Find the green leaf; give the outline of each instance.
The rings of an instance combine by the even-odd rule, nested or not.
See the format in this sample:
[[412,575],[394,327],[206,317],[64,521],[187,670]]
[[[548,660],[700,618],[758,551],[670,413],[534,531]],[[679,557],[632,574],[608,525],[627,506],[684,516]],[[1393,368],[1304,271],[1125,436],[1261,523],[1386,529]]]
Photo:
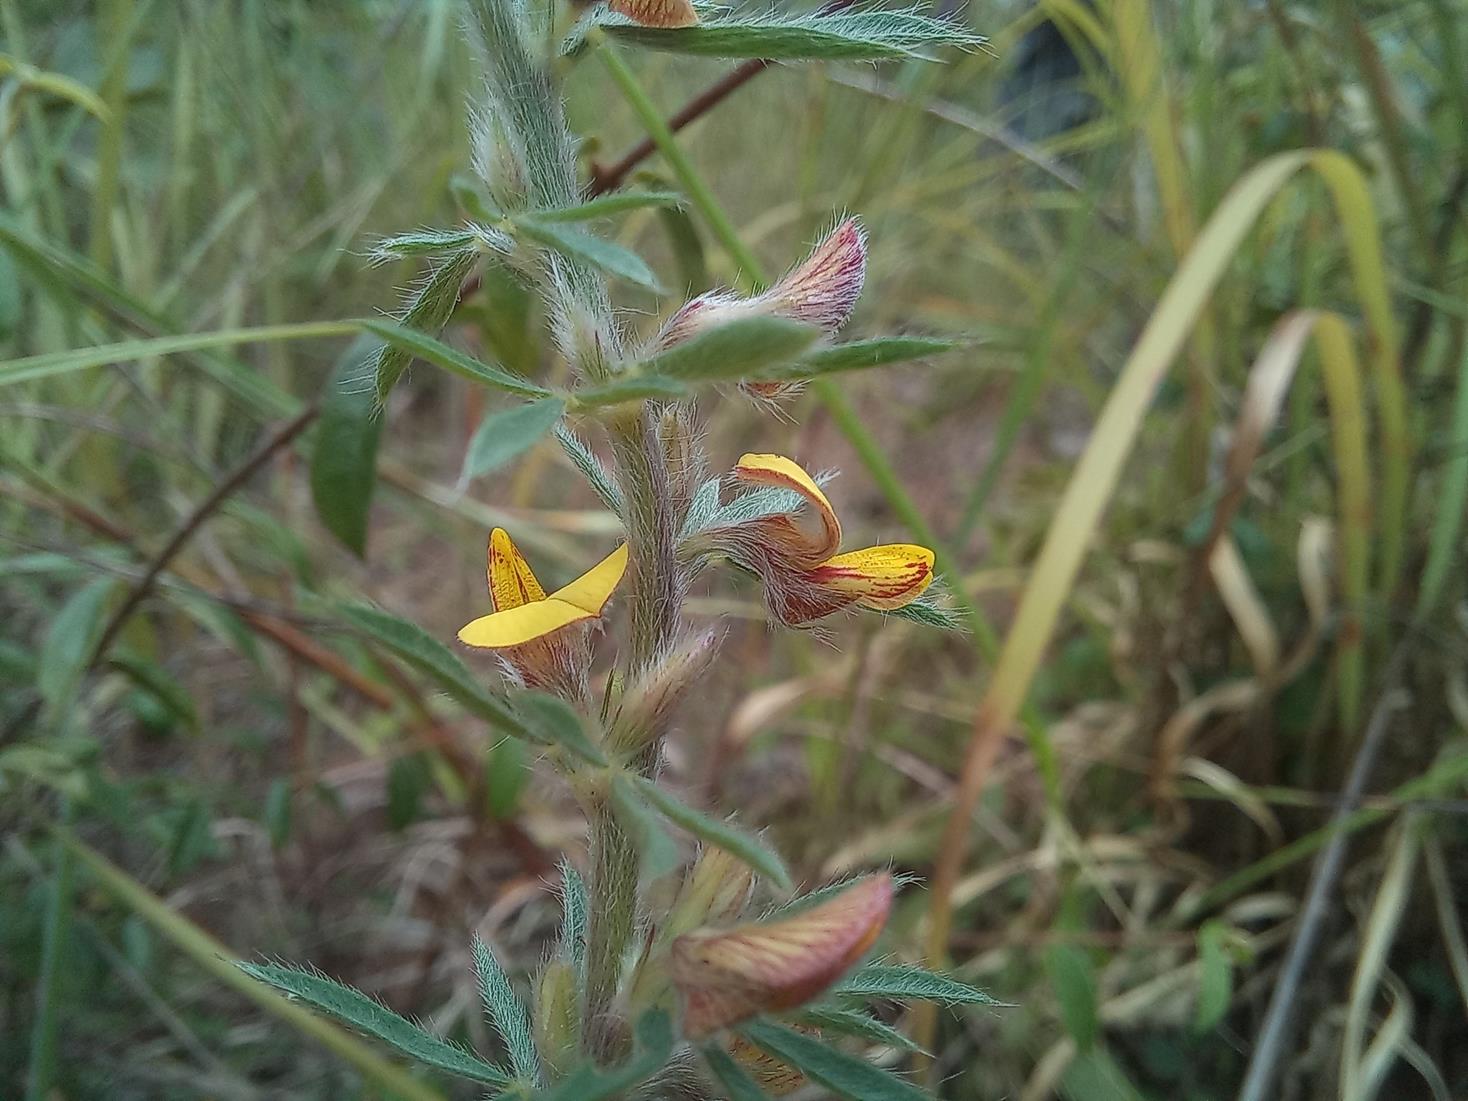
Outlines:
[[289,967],[241,962],[236,965],[248,975],[305,1002],[330,1016],[379,1039],[418,1062],[471,1080],[496,1086],[506,1085],[511,1078],[504,1070],[484,1061],[469,1051],[445,1039],[431,1034],[359,991],[321,975]]
[[129,651],[118,651],[109,656],[108,663],[120,671],[157,701],[163,708],[192,733],[198,733],[200,728],[199,716],[192,698],[179,682],[165,669],[157,663]]
[[730,825],[702,813],[682,802],[652,781],[642,777],[633,777],[632,781],[638,793],[660,813],[677,825],[706,843],[721,849],[740,860],[784,890],[790,890],[792,885],[789,874],[779,857],[756,838]]
[[682,196],[672,192],[634,192],[613,193],[567,208],[534,211],[533,219],[543,222],[558,223],[583,221],[650,207],[680,207],[683,203]]
[[944,974],[914,966],[873,964],[859,968],[841,981],[833,993],[897,999],[921,999],[949,1005],[965,1004],[1000,1005],[996,1000],[976,988]]
[[0,251],[0,341],[7,341],[12,338],[21,320],[22,306],[21,282],[13,259],[8,251]]
[[542,220],[538,216],[524,215],[515,218],[515,226],[523,235],[542,245],[571,257],[582,260],[605,272],[657,292],[662,291],[656,275],[637,254],[623,247],[579,229]]
[[638,374],[682,380],[722,379],[751,377],[801,357],[821,335],[818,328],[793,319],[771,316],[753,316],[733,320],[701,332],[656,355],[639,367]]
[[586,1064],[571,1073],[553,1088],[532,1094],[533,1101],[605,1101],[618,1095],[650,1077],[667,1064],[673,1048],[673,1034],[671,1022],[667,1012],[653,1010],[644,1014],[635,1025],[636,1051],[621,1067],[604,1068]]
[[1233,982],[1233,963],[1227,945],[1228,927],[1220,921],[1208,921],[1201,926],[1197,936],[1200,976],[1196,1007],[1192,1028],[1195,1035],[1205,1035],[1215,1028],[1227,1012],[1232,998]]
[[462,484],[502,466],[530,448],[556,425],[566,407],[562,399],[550,397],[490,413],[485,417],[471,441],[467,450],[460,479]]
[[504,698],[482,687],[459,658],[445,646],[416,625],[370,605],[354,603],[332,605],[337,615],[434,681],[458,703],[472,713],[497,725],[508,732],[524,735],[523,724]]
[[770,1101],[768,1096],[742,1066],[724,1049],[715,1045],[709,1045],[699,1049],[713,1075],[725,1089],[730,1101]]
[[541,691],[525,691],[516,695],[514,705],[522,720],[522,728],[526,737],[546,745],[555,745],[569,750],[592,764],[604,766],[606,761],[599,748],[588,738],[580,715],[568,702],[559,697]]
[[1147,1101],[1147,1096],[1140,1091],[1113,1056],[1104,1047],[1096,1047],[1078,1055],[1068,1066],[1059,1086],[1061,1095],[1069,1101]]
[[416,256],[435,256],[482,247],[499,252],[510,252],[514,241],[506,234],[490,225],[470,224],[456,229],[423,229],[395,235],[381,239],[374,244],[370,254],[371,263],[375,266],[395,260]]
[[[417,357],[476,383],[518,395],[535,398],[551,396],[550,390],[475,359],[424,333],[392,322],[374,320],[362,323],[364,328],[378,336],[404,354],[404,367],[411,358]],[[381,370],[379,366],[379,392],[380,396]]]
[[822,1031],[861,1039],[895,1048],[901,1051],[921,1053],[922,1049],[904,1034],[864,1012],[833,1006],[813,1006],[804,1010],[798,1017],[799,1022],[810,1025]]
[[882,614],[909,620],[923,625],[951,631],[964,630],[965,618],[963,611],[944,602],[944,595],[939,584],[935,583],[929,590],[916,600],[900,608],[886,611]]
[[509,1053],[515,1077],[520,1082],[535,1085],[543,1083],[543,1073],[526,1008],[514,990],[508,977],[488,947],[476,933],[473,939],[473,954],[482,1003],[488,1020],[500,1034]]
[[661,819],[643,800],[627,775],[618,775],[613,780],[610,791],[613,808],[622,826],[638,849],[642,859],[642,874],[646,880],[654,880],[674,870],[680,862],[679,848],[663,827]]
[[1083,947],[1072,943],[1058,943],[1051,946],[1046,955],[1046,969],[1058,1000],[1063,1024],[1081,1053],[1089,1051],[1095,1043],[1099,1026],[1097,991],[1094,968],[1090,955]]
[[81,679],[92,659],[103,628],[106,607],[119,582],[113,576],[95,579],[74,593],[51,620],[41,644],[38,666],[37,688],[49,717],[55,719],[72,703]]
[[[465,249],[449,256],[431,270],[426,280],[411,295],[401,318],[401,328],[421,331],[435,338],[448,322],[458,302],[462,286],[478,257],[476,249]],[[416,351],[397,341],[389,341],[380,351],[375,362],[376,393],[379,403],[384,402],[398,380],[411,362]],[[369,330],[376,331],[375,326],[368,324]]]
[[389,828],[395,832],[400,832],[419,820],[423,796],[432,787],[432,777],[427,762],[422,754],[415,753],[395,758],[390,764],[386,780],[386,811]]
[[[771,14],[751,17],[729,16],[709,18],[694,26],[672,29],[643,27],[608,12],[597,20],[609,37],[648,49],[710,57],[755,58],[786,61],[815,60],[869,61],[889,58],[922,57],[932,48],[948,46],[969,50],[982,44],[986,39],[952,22],[899,11],[849,11],[834,13]],[[567,50],[578,48],[587,28],[578,28],[579,34],[568,43]]]
[[775,1058],[801,1071],[814,1082],[851,1101],[932,1101],[923,1090],[868,1062],[796,1031],[766,1022],[757,1022],[744,1026],[741,1031],[754,1044]]
[[588,483],[611,511],[619,515],[622,511],[622,495],[614,477],[584,442],[562,423],[557,425],[555,432],[557,439],[565,453],[586,479]]
[[485,756],[484,765],[485,804],[490,816],[497,820],[506,820],[514,816],[530,773],[526,760],[523,743],[513,738],[501,738]]
[[846,343],[814,350],[789,367],[773,371],[761,377],[780,380],[795,380],[811,378],[833,373],[866,369],[914,360],[949,351],[962,346],[959,342],[939,339],[910,337],[885,337]]
[[685,384],[674,379],[638,374],[628,376],[603,385],[579,388],[571,395],[575,403],[580,408],[590,408],[644,400],[675,400],[685,395],[687,391]]
[[559,957],[573,965],[579,974],[584,967],[589,904],[585,883],[578,871],[563,857],[558,866],[560,887],[559,891],[562,913],[562,922],[557,951]]
[[376,458],[382,424],[372,386],[371,363],[376,351],[375,343],[363,335],[337,363],[327,380],[312,447],[310,481],[316,512],[326,528],[359,558],[365,557],[369,512],[376,481]]

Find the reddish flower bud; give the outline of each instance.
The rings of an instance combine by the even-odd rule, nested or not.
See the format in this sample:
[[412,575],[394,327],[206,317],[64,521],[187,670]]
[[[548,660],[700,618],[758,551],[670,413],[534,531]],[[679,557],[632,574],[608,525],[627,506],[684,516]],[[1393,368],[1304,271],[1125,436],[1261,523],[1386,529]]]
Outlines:
[[892,900],[892,877],[884,874],[860,881],[819,905],[785,918],[744,925],[727,930],[702,930],[680,936],[672,944],[670,973],[682,999],[684,1031],[689,1037],[700,1038],[764,1012],[787,1010],[808,1002],[828,989],[870,948],[886,923]]

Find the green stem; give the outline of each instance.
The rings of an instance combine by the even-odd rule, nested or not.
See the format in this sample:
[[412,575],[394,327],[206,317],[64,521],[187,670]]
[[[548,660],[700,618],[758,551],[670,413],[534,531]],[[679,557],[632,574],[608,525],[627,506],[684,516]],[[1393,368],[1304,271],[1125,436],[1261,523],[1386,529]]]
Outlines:
[[[74,857],[70,849],[58,840],[54,845],[55,864],[47,906],[38,984],[36,994],[36,1018],[33,1026],[30,1063],[26,1101],[44,1101],[51,1096],[55,1081],[59,987],[65,963],[65,946],[68,939],[74,887]],[[68,800],[62,807],[61,820],[65,823],[71,820],[70,804]]]
[[595,902],[588,915],[585,1001],[581,1034],[587,1052],[597,1059],[615,1058],[626,1051],[628,1037],[617,1028],[610,1014],[617,993],[627,946],[634,928],[640,859],[635,846],[615,816],[608,796],[597,794],[588,811],[591,842],[591,897]]

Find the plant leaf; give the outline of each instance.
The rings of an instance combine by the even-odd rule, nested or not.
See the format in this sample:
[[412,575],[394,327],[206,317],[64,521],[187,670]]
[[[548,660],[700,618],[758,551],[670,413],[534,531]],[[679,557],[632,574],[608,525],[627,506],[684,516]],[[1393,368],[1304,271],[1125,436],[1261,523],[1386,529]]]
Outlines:
[[416,625],[373,606],[359,603],[332,604],[333,610],[344,620],[432,679],[458,703],[472,713],[493,723],[511,733],[525,735],[524,725],[504,698],[482,687],[459,658],[450,649]]
[[901,1051],[921,1053],[922,1049],[907,1036],[883,1022],[863,1012],[835,1006],[813,1006],[804,1010],[798,1017],[799,1022],[810,1025],[822,1031],[853,1037],[896,1048]]
[[636,1051],[623,1065],[611,1069],[584,1064],[550,1090],[538,1091],[532,1095],[533,1101],[603,1101],[616,1096],[652,1076],[666,1064],[672,1052],[673,1036],[671,1020],[666,1012],[654,1010],[644,1013],[635,1026]]
[[770,372],[760,377],[782,380],[800,380],[833,373],[873,368],[922,358],[953,350],[963,346],[960,342],[933,338],[899,337],[869,339],[815,349],[790,366]]
[[1046,969],[1058,1000],[1063,1023],[1080,1052],[1087,1052],[1094,1046],[1099,1030],[1098,1002],[1094,963],[1084,948],[1073,943],[1058,943],[1051,946],[1046,955]]
[[645,803],[631,783],[631,778],[625,775],[615,776],[610,787],[612,805],[621,824],[633,841],[642,857],[642,874],[648,881],[659,878],[678,866],[680,858],[678,847],[664,828],[658,815]]
[[657,292],[661,290],[656,275],[637,254],[621,246],[574,227],[541,220],[539,216],[523,215],[515,219],[516,228],[525,236],[546,247],[586,262],[610,274]]
[[[401,318],[401,327],[426,333],[435,338],[449,320],[458,302],[463,283],[478,257],[476,249],[465,249],[447,257],[432,270],[425,281],[411,296]],[[375,362],[376,390],[378,402],[384,402],[393,387],[412,361],[414,351],[397,341],[389,341],[379,352]],[[367,324],[369,330],[376,331],[375,325]]]
[[[596,20],[609,37],[648,49],[710,57],[780,60],[870,60],[924,56],[923,51],[946,45],[970,50],[986,40],[954,22],[898,11],[847,11],[835,13],[808,12],[793,15],[731,16],[707,19],[697,25],[674,29],[644,27],[607,12]],[[580,47],[579,35],[566,43],[568,51]],[[578,28],[582,36],[588,28]]]
[[931,1101],[929,1095],[914,1085],[866,1061],[793,1030],[767,1022],[756,1022],[742,1027],[741,1032],[754,1044],[775,1058],[801,1071],[814,1082],[851,1101]]
[[358,557],[364,559],[370,506],[376,482],[376,458],[382,424],[372,387],[371,369],[376,348],[369,338],[359,337],[348,353],[339,360],[328,379],[312,446],[310,481],[315,509],[324,526]]
[[109,656],[108,663],[119,670],[156,700],[192,733],[199,733],[200,723],[197,709],[192,698],[176,678],[159,664],[130,651],[118,651]]
[[487,945],[476,934],[473,939],[473,954],[482,1003],[489,1021],[496,1029],[506,1044],[516,1080],[538,1086],[543,1082],[543,1074],[525,1005],[515,992],[508,977]]
[[726,1090],[730,1101],[769,1101],[769,1097],[743,1067],[723,1048],[712,1044],[699,1049],[713,1075]]
[[792,885],[789,874],[779,857],[756,838],[728,824],[713,818],[685,804],[650,780],[642,777],[631,777],[637,792],[660,813],[674,823],[701,840],[730,854],[769,879],[783,890],[790,890]]
[[487,414],[468,446],[460,479],[461,484],[501,467],[530,448],[560,420],[566,406],[560,398],[550,397]]
[[997,1005],[1002,1004],[978,989],[944,974],[914,966],[873,964],[859,968],[840,982],[833,992],[838,994],[899,999],[922,999],[952,1005],[960,1004]]
[[1233,965],[1226,943],[1229,928],[1220,921],[1208,921],[1201,926],[1197,936],[1200,976],[1196,1007],[1192,1028],[1195,1035],[1204,1035],[1211,1032],[1228,1011],[1233,991]]
[[580,715],[566,700],[548,693],[532,690],[516,694],[513,704],[522,720],[521,727],[526,737],[546,745],[557,745],[574,753],[592,764],[604,766],[606,761],[599,748],[588,738]]
[[474,382],[521,396],[536,398],[551,396],[552,391],[501,369],[481,362],[422,332],[389,321],[371,320],[363,323],[363,327],[410,357],[417,357]]
[[599,386],[577,388],[572,397],[578,407],[589,408],[650,399],[659,400],[675,400],[687,393],[687,387],[679,380],[636,373]]
[[533,217],[540,222],[558,223],[583,221],[650,207],[679,207],[683,205],[683,198],[675,192],[621,192],[599,197],[572,207],[535,211]]
[[719,379],[752,377],[798,358],[821,336],[819,328],[792,319],[774,316],[753,316],[735,319],[700,332],[651,358],[637,370],[641,375],[682,380]]
[[558,956],[573,965],[579,973],[584,966],[589,905],[586,887],[581,875],[564,857],[559,864],[560,886],[559,892],[562,910],[562,924],[557,950]]
[[620,516],[622,511],[622,495],[614,477],[584,442],[562,423],[557,425],[555,432],[558,441],[568,457],[586,479],[588,483],[610,510]]
[[415,256],[435,256],[481,247],[494,251],[508,253],[513,249],[513,241],[506,233],[487,225],[472,223],[456,229],[423,229],[395,235],[376,241],[369,255],[371,263],[375,266],[396,260]]
[[103,617],[108,602],[119,583],[116,577],[101,577],[93,580],[73,593],[51,620],[41,645],[38,661],[37,689],[50,717],[55,718],[72,702],[81,679],[92,659],[103,628]]
[[236,965],[248,975],[308,1004],[325,1013],[380,1040],[420,1063],[479,1082],[502,1086],[510,1081],[509,1075],[502,1069],[486,1062],[466,1049],[430,1033],[392,1011],[362,992],[323,976],[291,967],[240,962]]

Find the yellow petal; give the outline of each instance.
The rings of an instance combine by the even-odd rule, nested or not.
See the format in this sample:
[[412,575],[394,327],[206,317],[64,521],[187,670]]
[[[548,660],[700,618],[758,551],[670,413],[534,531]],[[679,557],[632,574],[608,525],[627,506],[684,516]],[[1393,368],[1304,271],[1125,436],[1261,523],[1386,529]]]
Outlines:
[[628,548],[624,542],[594,567],[567,585],[551,594],[549,599],[558,600],[580,609],[591,615],[599,615],[624,574],[628,560]]
[[527,562],[505,530],[497,527],[491,531],[488,554],[488,582],[493,609],[503,611],[545,599],[545,593]]
[[832,557],[806,574],[808,580],[825,588],[856,596],[859,604],[876,610],[894,610],[908,605],[924,592],[932,580],[934,553],[926,547],[909,544],[891,544],[851,551]]
[[473,621],[460,630],[458,638],[468,646],[494,649],[521,645],[573,623],[599,616],[606,603],[625,571],[627,560],[627,549],[624,543],[579,578],[548,596],[505,608]]
[[780,455],[747,453],[741,457],[733,472],[739,480],[751,484],[776,486],[790,489],[799,494],[817,510],[823,529],[823,538],[819,547],[811,549],[817,556],[823,558],[839,547],[841,539],[841,526],[832,506],[819,487],[803,468],[789,458]]

